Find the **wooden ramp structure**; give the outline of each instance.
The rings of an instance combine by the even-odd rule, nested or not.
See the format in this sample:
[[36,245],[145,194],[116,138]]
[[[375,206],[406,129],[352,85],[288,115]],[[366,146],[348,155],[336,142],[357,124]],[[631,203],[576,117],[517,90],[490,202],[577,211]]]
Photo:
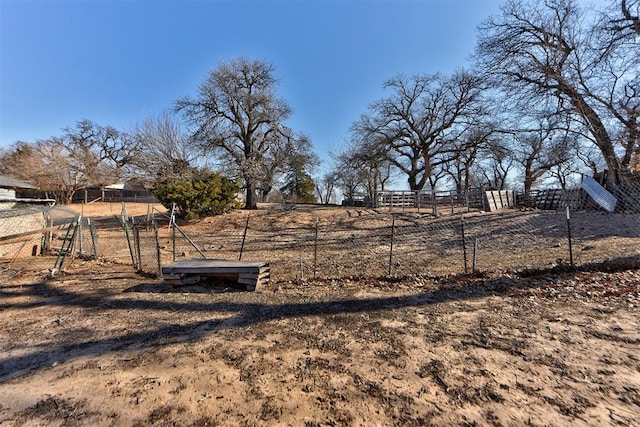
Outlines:
[[214,278],[226,280],[234,280],[240,285],[244,286],[246,290],[251,291],[255,290],[259,286],[263,286],[269,284],[270,274],[269,262],[221,260],[219,259],[186,259],[173,262],[162,267],[162,271],[164,282],[173,285],[187,285],[197,283],[204,278]]

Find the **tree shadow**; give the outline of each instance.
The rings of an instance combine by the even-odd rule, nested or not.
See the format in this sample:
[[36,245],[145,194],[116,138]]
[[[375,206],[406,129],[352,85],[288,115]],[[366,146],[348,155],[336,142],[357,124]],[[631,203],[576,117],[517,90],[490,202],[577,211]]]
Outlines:
[[[43,306],[78,307],[109,312],[116,311],[147,310],[173,312],[209,312],[228,317],[159,326],[151,330],[133,331],[101,339],[92,339],[54,344],[48,343],[29,345],[26,353],[9,356],[0,356],[0,382],[48,367],[61,360],[68,361],[83,357],[98,356],[130,350],[142,350],[198,341],[213,332],[237,328],[243,328],[270,321],[297,317],[379,312],[494,296],[508,295],[515,289],[534,288],[548,285],[548,281],[534,280],[538,277],[552,274],[573,275],[575,270],[554,271],[530,271],[506,281],[502,278],[485,278],[481,276],[464,275],[441,279],[433,291],[397,296],[393,295],[364,298],[353,297],[323,301],[311,301],[271,304],[263,302],[244,302],[239,299],[252,295],[222,288],[222,293],[229,293],[224,299],[208,303],[189,301],[165,301],[152,298],[116,298],[123,293],[151,294],[176,292],[211,293],[216,291],[201,285],[196,287],[172,288],[161,283],[141,283],[121,291],[105,295],[89,295],[70,291],[46,282],[41,282],[17,286],[4,286],[0,288],[0,296],[28,296],[36,301],[15,304],[7,303],[0,304],[0,310],[13,309],[27,309]],[[598,265],[585,266],[583,270],[596,270],[615,271],[638,267],[638,257],[620,258],[608,266]],[[393,290],[394,281],[401,279],[375,279],[385,283]]]
[[164,283],[165,282],[150,282],[137,284],[122,291],[124,293],[163,293],[170,294],[174,293],[191,294],[210,294],[229,293],[246,291],[245,286],[230,281],[212,280],[202,280],[196,284],[178,286]]

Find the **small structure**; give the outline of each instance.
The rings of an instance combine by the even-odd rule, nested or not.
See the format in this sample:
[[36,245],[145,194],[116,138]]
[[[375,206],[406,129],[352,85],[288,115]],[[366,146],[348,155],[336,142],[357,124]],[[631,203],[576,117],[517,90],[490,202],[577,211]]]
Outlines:
[[19,192],[37,190],[36,186],[5,176],[0,176],[0,258],[7,256],[8,257],[35,255],[39,252],[38,247],[42,248],[42,242],[36,237],[46,227],[43,211],[47,209],[41,205],[53,205],[56,200],[19,198]]
[[153,203],[157,201],[150,190],[146,187],[143,181],[134,178],[124,182],[120,182],[104,186],[92,186],[81,189],[74,194],[73,202],[91,203],[96,201],[107,202],[130,202]]
[[198,283],[202,279],[207,277],[226,280],[232,280],[240,285],[244,286],[246,290],[251,291],[255,290],[258,286],[267,285],[270,277],[270,270],[269,263],[265,262],[239,261],[212,259],[186,259],[173,262],[162,267],[162,274],[165,283],[175,285],[186,285]]
[[31,191],[39,189],[37,187],[28,183],[4,176],[0,176],[0,209],[10,209],[15,207],[20,204],[38,204],[53,205],[56,201],[52,199],[43,199],[21,198],[16,194],[20,191]]

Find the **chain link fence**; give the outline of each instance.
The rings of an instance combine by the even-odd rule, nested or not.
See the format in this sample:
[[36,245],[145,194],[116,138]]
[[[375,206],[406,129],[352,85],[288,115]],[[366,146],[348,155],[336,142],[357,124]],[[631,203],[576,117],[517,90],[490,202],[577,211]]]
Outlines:
[[55,260],[50,269],[52,274],[62,269],[65,260],[78,258],[87,259],[97,259],[97,235],[91,219],[82,217],[75,211],[61,207],[53,207],[31,204],[17,204],[10,209],[0,210],[0,261],[4,261],[1,273],[12,272],[12,262],[38,256],[54,256]]
[[7,259],[15,259],[21,257],[38,254],[42,252],[42,241],[43,237],[41,231],[46,225],[45,213],[50,209],[44,206],[32,205],[11,209],[0,210],[0,258]]
[[[594,209],[568,209],[560,203],[552,210],[524,208],[503,209],[490,213],[465,209],[442,209],[435,210],[405,206],[400,209],[344,207],[298,206],[294,209],[278,205],[252,212],[239,211],[189,224],[175,224],[169,214],[150,209],[147,215],[128,217],[125,208],[102,217],[87,219],[66,208],[33,207],[0,212],[0,260],[6,265],[17,259],[27,259],[34,255],[66,256],[69,263],[78,258],[97,258],[113,262],[133,265],[137,271],[155,276],[161,275],[161,267],[173,261],[188,258],[203,258],[270,262],[272,281],[317,278],[350,278],[415,275],[451,275],[476,272],[507,272],[606,262],[640,265],[640,211],[627,202],[622,213],[610,213]],[[65,246],[74,230],[73,245]],[[59,266],[51,261],[52,270]]]
[[289,280],[314,277],[327,278],[368,277],[414,275],[447,275],[487,271],[518,271],[605,262],[640,264],[640,213],[608,213],[593,211],[569,211],[569,218],[566,210],[549,211],[508,209],[493,213],[470,213],[438,216],[410,211],[394,212],[366,209],[356,211],[345,209],[329,216],[313,216],[322,208],[312,208],[307,212],[294,211],[289,213],[266,211],[252,213],[242,221],[229,219],[223,227],[220,222],[208,230],[200,226],[186,227],[191,242],[178,233],[175,239],[176,259],[204,257],[215,259],[236,259],[270,262],[274,280]]

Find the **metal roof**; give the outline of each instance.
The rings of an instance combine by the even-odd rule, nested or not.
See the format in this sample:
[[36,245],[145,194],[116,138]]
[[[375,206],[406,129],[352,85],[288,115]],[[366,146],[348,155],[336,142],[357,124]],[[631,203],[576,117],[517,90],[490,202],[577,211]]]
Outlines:
[[7,188],[30,189],[38,189],[38,187],[28,183],[21,181],[8,177],[0,175],[0,188]]

